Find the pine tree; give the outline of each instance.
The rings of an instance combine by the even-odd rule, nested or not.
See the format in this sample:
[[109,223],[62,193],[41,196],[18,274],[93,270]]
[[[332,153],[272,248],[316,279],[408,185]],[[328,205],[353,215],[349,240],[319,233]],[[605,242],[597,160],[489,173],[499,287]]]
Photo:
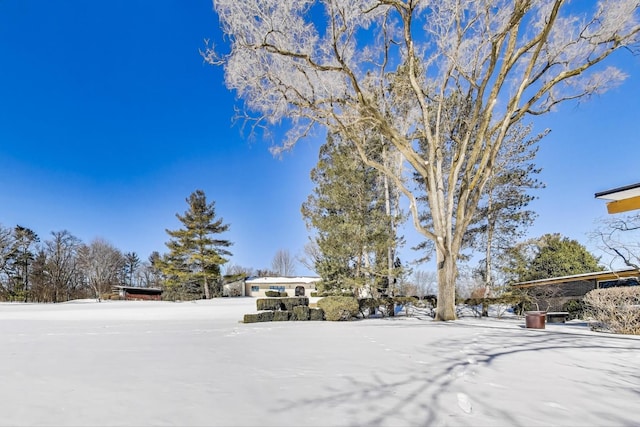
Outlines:
[[220,266],[227,262],[226,256],[231,256],[230,252],[226,249],[233,244],[229,241],[215,237],[229,229],[229,224],[223,224],[223,218],[216,218],[214,202],[207,203],[205,193],[201,190],[196,190],[186,200],[190,208],[182,215],[176,214],[177,218],[183,223],[184,227],[178,230],[165,230],[171,238],[166,244],[169,250],[157,264],[165,276],[168,284],[173,290],[188,295],[204,291],[205,299],[212,297],[211,286],[218,283],[221,275]]
[[322,286],[327,290],[349,288],[354,290],[369,285],[388,284],[389,268],[387,261],[389,250],[394,254],[399,241],[396,237],[393,225],[397,217],[386,213],[385,182],[377,171],[365,165],[354,152],[354,148],[349,142],[330,135],[321,149],[318,163],[311,174],[311,179],[316,185],[314,192],[302,206],[302,212],[308,227],[315,229],[317,233],[314,239],[322,255],[315,260],[315,269],[323,279]]
[[535,167],[533,162],[539,149],[538,143],[548,132],[544,132],[531,138],[527,137],[533,126],[516,125],[511,131],[503,145],[485,189],[485,194],[480,202],[473,222],[467,231],[473,248],[484,251],[485,257],[480,262],[478,271],[484,280],[486,293],[494,286],[494,256],[499,257],[524,235],[527,228],[533,224],[536,214],[527,207],[536,198],[530,191],[545,187],[536,177],[542,169]]

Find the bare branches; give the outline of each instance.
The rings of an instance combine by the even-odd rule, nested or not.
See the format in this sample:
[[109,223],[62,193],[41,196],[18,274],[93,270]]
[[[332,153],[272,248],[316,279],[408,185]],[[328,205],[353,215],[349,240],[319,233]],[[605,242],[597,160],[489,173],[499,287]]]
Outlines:
[[611,265],[621,262],[624,266],[639,269],[640,271],[640,214],[634,214],[618,217],[611,217],[606,219],[601,222],[595,231],[590,234],[590,238],[599,248],[612,257],[610,261]]
[[581,1],[578,6],[565,0],[455,0],[426,1],[402,0],[365,0],[355,3],[350,0],[213,0],[223,29],[230,39],[230,53],[224,57],[207,48],[203,57],[212,64],[224,63],[226,83],[242,100],[247,113],[270,125],[292,124],[282,147],[290,147],[318,126],[352,141],[363,141],[365,135],[375,132],[398,151],[421,182],[420,194],[426,201],[431,217],[429,224],[420,221],[417,195],[412,182],[370,159],[364,146],[356,144],[364,162],[389,175],[410,201],[414,224],[421,233],[434,241],[441,260],[457,259],[465,232],[475,212],[502,145],[511,128],[528,115],[542,115],[565,101],[582,99],[620,83],[626,75],[613,67],[601,68],[597,66],[618,49],[637,49],[640,31],[639,0],[603,0],[592,10]]

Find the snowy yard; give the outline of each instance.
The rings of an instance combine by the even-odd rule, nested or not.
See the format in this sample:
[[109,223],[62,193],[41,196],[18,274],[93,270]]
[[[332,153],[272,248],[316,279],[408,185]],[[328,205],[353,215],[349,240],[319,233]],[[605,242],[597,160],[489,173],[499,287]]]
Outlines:
[[238,323],[244,313],[255,312],[255,299],[240,298],[180,303],[156,302],[80,302],[52,305],[0,304],[0,426],[67,425],[90,426],[116,425],[243,426],[460,426],[637,425],[640,421],[640,337],[616,336],[590,332],[585,325],[573,323],[548,325],[546,330],[523,329],[524,319],[466,319],[446,324],[406,317],[348,322],[283,322],[248,324]]

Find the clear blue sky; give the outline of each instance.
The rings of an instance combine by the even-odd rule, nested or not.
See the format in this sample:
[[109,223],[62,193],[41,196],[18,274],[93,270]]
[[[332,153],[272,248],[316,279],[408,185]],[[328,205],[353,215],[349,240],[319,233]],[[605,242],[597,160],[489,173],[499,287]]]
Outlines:
[[[166,230],[180,227],[175,215],[187,209],[185,198],[196,189],[202,189],[216,205],[217,214],[232,226],[225,237],[234,242],[232,263],[252,268],[268,268],[277,249],[287,249],[294,255],[302,250],[308,235],[299,208],[313,188],[308,175],[315,162],[320,141],[306,141],[278,160],[270,155],[267,140],[247,141],[239,125],[233,125],[235,98],[224,86],[222,70],[204,64],[199,54],[207,38],[220,43],[221,35],[210,0],[116,0],[104,2],[74,0],[0,0],[0,224],[8,228],[18,224],[33,229],[44,241],[51,232],[66,229],[87,243],[100,236],[125,252],[134,251],[145,260],[152,251],[165,252]],[[556,113],[536,121],[537,128],[551,127],[552,133],[542,141],[538,164],[544,169],[541,178],[547,185],[532,207],[540,214],[530,236],[558,232],[588,245],[586,233],[594,229],[596,220],[606,215],[604,202],[594,199],[595,192],[640,181],[640,58],[625,54],[614,57],[631,76],[623,86],[580,105],[563,105]],[[407,227],[408,246],[417,241]],[[406,249],[405,261],[416,256]],[[309,273],[301,267],[298,274]]]

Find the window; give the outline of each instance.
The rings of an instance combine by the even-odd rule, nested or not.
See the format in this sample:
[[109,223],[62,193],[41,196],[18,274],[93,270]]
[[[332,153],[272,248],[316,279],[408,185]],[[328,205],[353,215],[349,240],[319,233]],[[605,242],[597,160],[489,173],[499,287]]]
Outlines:
[[259,286],[251,286],[251,292],[258,292],[260,288]]
[[270,291],[271,290],[275,290],[277,291],[284,292],[285,290],[285,286],[277,285],[273,285],[269,286]]
[[638,278],[634,277],[624,278],[606,281],[602,281],[598,283],[598,288],[603,289],[614,287],[636,286],[640,285]]

